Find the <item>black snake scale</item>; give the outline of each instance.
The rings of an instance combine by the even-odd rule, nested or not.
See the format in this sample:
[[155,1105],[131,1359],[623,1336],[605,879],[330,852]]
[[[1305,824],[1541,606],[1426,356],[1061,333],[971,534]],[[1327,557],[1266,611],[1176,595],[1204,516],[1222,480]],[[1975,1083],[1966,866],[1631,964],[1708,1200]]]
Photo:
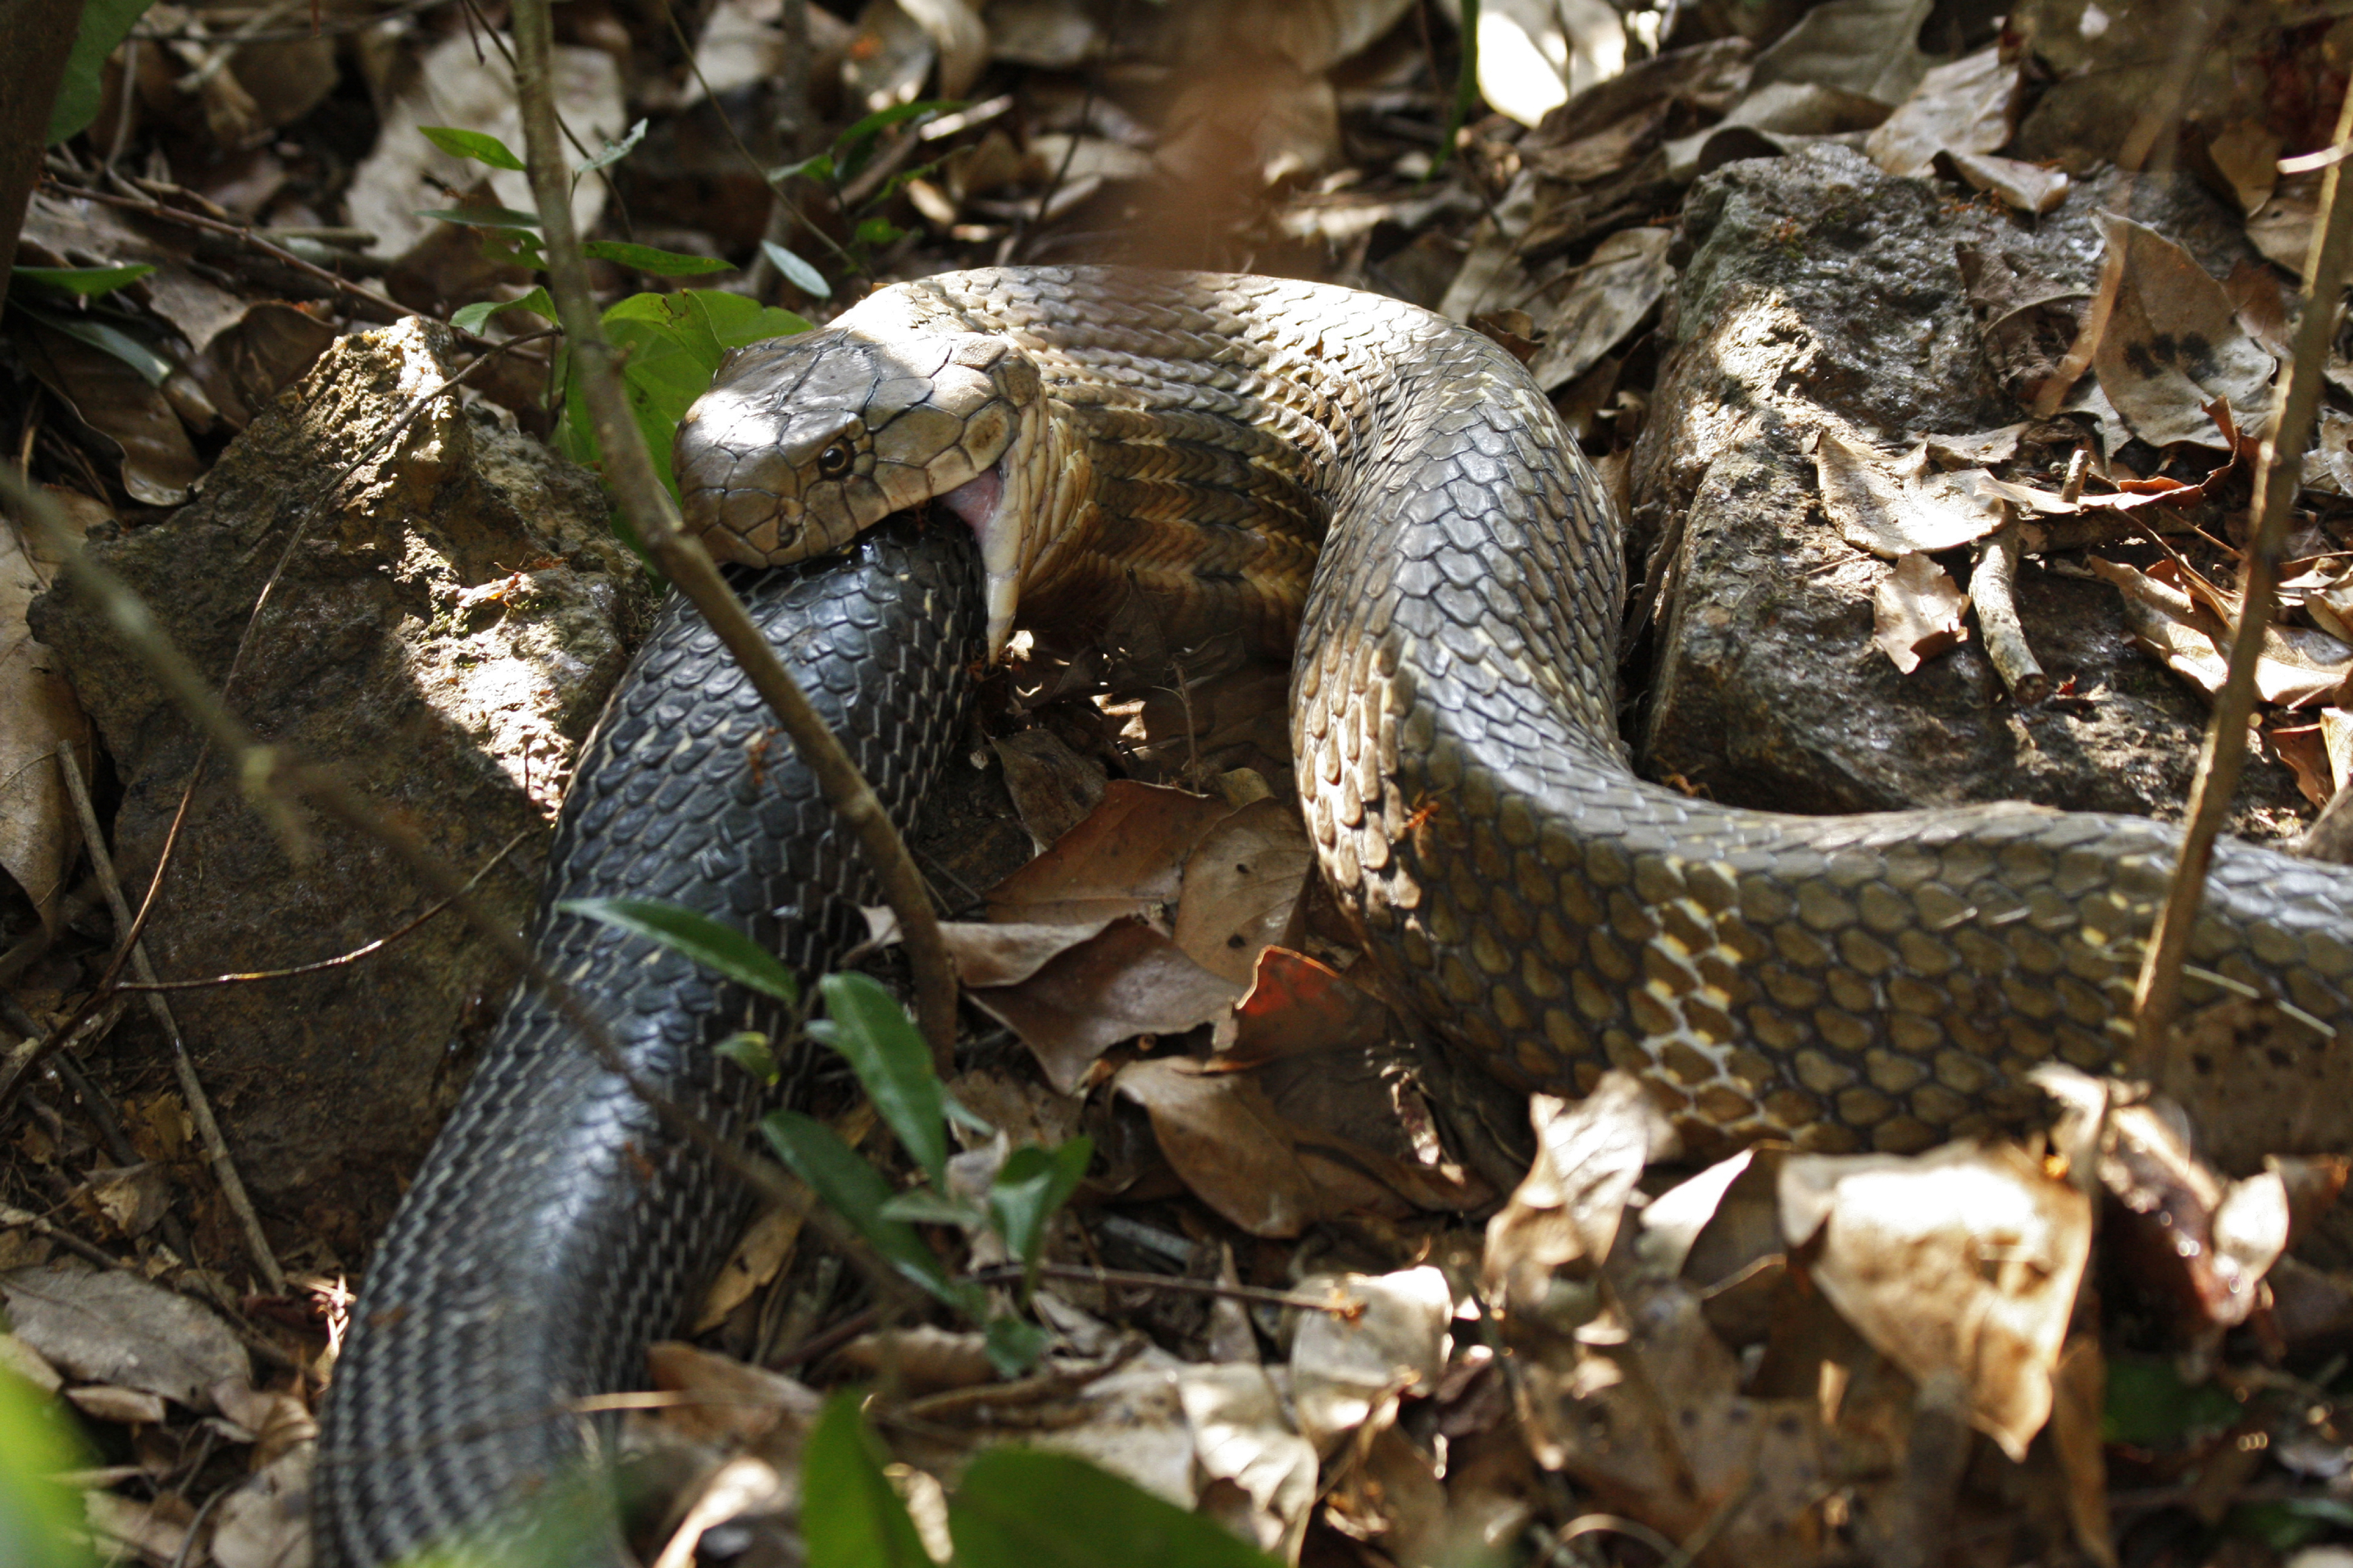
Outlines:
[[[519,989],[460,1103],[432,1149],[368,1268],[324,1412],[312,1485],[314,1543],[322,1568],[385,1563],[449,1536],[533,1522],[527,1505],[596,1449],[612,1426],[572,1414],[576,1397],[639,1384],[647,1342],[668,1332],[743,1219],[739,1194],[596,1059],[544,999]],[[805,973],[818,973],[864,931],[854,906],[874,896],[856,847],[717,638],[682,600],[673,598],[590,740],[560,819],[532,941],[545,966],[604,1016],[633,1070],[727,1137],[742,1137],[762,1100],[749,1075],[712,1056],[710,1046],[739,1028],[770,1024],[744,991],[723,985],[677,952],[553,908],[560,900],[625,895],[680,902],[752,933]],[[766,575],[744,589],[754,616],[902,827],[958,733],[979,648],[979,577],[961,527],[896,525],[862,539],[846,559]],[[596,1493],[561,1502],[582,1539],[612,1542],[610,1516]]]

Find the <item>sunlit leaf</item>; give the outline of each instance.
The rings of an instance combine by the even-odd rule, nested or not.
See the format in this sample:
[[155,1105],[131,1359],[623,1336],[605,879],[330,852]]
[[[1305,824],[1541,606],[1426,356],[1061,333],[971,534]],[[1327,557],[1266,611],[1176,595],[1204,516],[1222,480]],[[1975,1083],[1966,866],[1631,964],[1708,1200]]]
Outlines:
[[954,1281],[911,1223],[884,1215],[883,1208],[895,1194],[887,1181],[828,1127],[803,1113],[782,1109],[765,1117],[759,1125],[785,1163],[896,1270],[942,1301],[969,1310],[979,1300],[976,1287]]
[[1187,1511],[1084,1460],[1044,1450],[1005,1447],[985,1449],[967,1468],[948,1510],[957,1568],[1274,1568],[1275,1560],[1250,1547],[1209,1520]]
[[136,263],[112,267],[54,268],[17,265],[12,268],[13,279],[32,282],[88,298],[114,290],[154,271],[151,264]]
[[813,265],[789,249],[773,241],[762,240],[762,249],[771,262],[786,280],[804,292],[818,299],[830,298],[831,285]]
[[771,167],[765,171],[765,179],[773,185],[795,178],[806,178],[820,182],[830,182],[835,173],[835,161],[829,153],[820,153],[793,163]]
[[419,126],[420,132],[434,146],[451,155],[478,162],[497,169],[520,172],[525,169],[523,162],[498,138],[483,132],[453,127]]
[[603,151],[583,162],[575,174],[586,174],[607,167],[623,158],[641,142],[648,128],[648,121],[641,117],[617,142],[608,142]]
[[988,1205],[998,1234],[1026,1266],[1035,1265],[1050,1219],[1069,1199],[1082,1180],[1092,1152],[1092,1141],[1079,1136],[1052,1150],[1030,1143],[1015,1150],[1007,1157],[988,1192]]
[[790,970],[745,934],[686,908],[652,900],[598,898],[564,900],[556,908],[635,934],[682,952],[705,967],[791,1005],[798,1002],[798,983]]
[[479,301],[460,308],[452,313],[451,321],[463,331],[478,332],[489,319],[499,312],[512,309],[530,310],[551,321],[557,320],[556,308],[544,287],[536,287],[517,300],[503,301]]
[[767,1035],[755,1031],[741,1031],[722,1041],[712,1048],[716,1055],[741,1067],[763,1083],[773,1086],[781,1075]]

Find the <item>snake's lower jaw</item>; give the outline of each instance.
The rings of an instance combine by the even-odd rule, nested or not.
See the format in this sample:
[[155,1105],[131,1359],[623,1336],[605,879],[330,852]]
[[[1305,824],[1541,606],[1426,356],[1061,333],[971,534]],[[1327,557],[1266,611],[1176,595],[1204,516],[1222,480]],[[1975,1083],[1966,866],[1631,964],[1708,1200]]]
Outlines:
[[999,656],[1010,637],[1019,595],[1022,540],[1020,521],[1005,504],[1007,489],[1001,459],[971,479],[938,496],[937,502],[971,527],[980,545],[986,579],[987,645],[991,660]]

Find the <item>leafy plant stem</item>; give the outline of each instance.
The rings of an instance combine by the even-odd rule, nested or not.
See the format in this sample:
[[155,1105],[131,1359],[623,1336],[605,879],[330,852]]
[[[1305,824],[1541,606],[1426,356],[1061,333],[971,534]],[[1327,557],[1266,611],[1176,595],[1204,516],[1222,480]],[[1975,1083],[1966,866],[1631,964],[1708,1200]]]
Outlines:
[[[2296,489],[2295,475],[2313,427],[2337,306],[2353,264],[2353,203],[2344,200],[2342,163],[2330,166],[2323,181],[2306,279],[2305,301],[2291,359],[2280,376],[2274,418],[2257,469],[2253,506],[2257,521],[2247,547],[2242,601],[2223,688],[2216,700],[2189,807],[2189,825],[2170,885],[2147,947],[2136,991],[2137,1069],[2166,1089],[2177,1082],[2183,1044],[2173,1026],[2179,1009],[2182,965],[2215,844],[2242,769],[2258,661],[2271,616],[2279,561]],[[2353,140],[2353,95],[2347,96],[2332,143],[2341,149]]]
[[955,974],[919,872],[877,797],[723,581],[702,542],[682,533],[626,396],[591,291],[571,211],[552,93],[552,25],[547,0],[521,0],[512,13],[518,58],[516,78],[532,185],[543,225],[550,287],[580,369],[587,410],[605,458],[607,477],[626,518],[670,581],[692,601],[745,671],[878,873],[885,900],[898,916],[913,973],[918,1019],[936,1058],[949,1060],[955,1035]]

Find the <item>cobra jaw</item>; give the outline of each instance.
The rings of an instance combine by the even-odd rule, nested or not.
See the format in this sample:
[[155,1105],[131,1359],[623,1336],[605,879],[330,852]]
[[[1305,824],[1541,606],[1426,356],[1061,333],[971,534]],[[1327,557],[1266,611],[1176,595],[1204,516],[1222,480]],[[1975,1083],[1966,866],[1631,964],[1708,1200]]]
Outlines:
[[1016,430],[998,459],[972,479],[937,496],[938,501],[971,527],[980,546],[985,577],[986,641],[988,660],[993,663],[1001,658],[1011,636],[1025,575],[1037,560],[1045,536],[1051,532],[1047,497],[1036,482],[1047,421],[1039,399],[1019,408]]

